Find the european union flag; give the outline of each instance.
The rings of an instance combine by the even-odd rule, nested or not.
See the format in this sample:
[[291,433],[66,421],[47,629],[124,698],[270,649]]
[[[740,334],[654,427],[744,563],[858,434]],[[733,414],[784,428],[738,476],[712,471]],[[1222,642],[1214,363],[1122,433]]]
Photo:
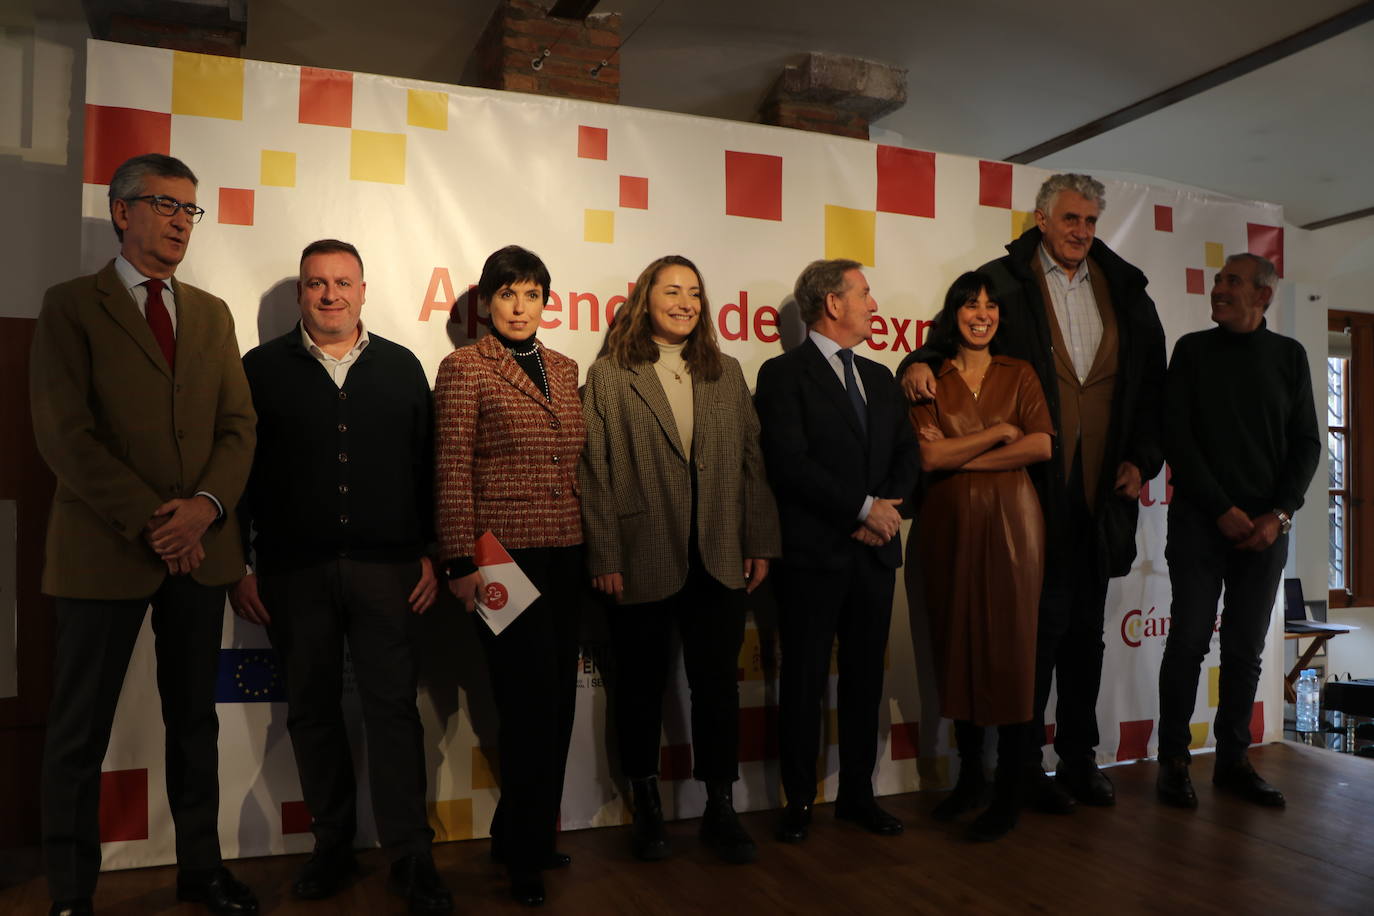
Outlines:
[[216,691],[216,703],[265,702],[282,702],[286,701],[285,686],[280,663],[274,650],[267,648],[243,649],[220,649]]

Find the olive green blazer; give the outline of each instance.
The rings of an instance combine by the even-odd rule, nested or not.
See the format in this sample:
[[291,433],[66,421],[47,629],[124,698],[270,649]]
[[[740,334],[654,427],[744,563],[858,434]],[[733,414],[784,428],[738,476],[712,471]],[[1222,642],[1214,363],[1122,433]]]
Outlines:
[[248,476],[255,442],[256,417],[242,367],[231,314],[222,300],[173,279],[171,285],[177,308],[175,374],[170,370],[141,312],[120,281],[112,261],[99,272],[52,287],[46,292],[32,346],[30,387],[33,422],[38,449],[58,479],[47,531],[43,592],[64,598],[123,599],[152,596],[167,574],[166,567],[143,539],[143,530],[155,509],[169,499],[208,491],[222,503],[225,513],[202,538],[206,557],[192,577],[206,585],[224,585],[240,579],[245,571],[235,510]]
[[707,571],[727,588],[744,588],[743,559],[780,557],[781,541],[777,510],[765,473],[759,442],[759,422],[738,361],[722,355],[723,373],[715,382],[693,378],[693,441],[689,455],[683,447],[668,399],[651,363],[623,369],[604,356],[590,367],[582,403],[588,436],[579,469],[585,540],[590,576],[621,572],[624,582],[623,603],[641,603],[663,599],[679,591],[686,581],[692,510],[692,464],[697,476],[697,530],[699,550]]

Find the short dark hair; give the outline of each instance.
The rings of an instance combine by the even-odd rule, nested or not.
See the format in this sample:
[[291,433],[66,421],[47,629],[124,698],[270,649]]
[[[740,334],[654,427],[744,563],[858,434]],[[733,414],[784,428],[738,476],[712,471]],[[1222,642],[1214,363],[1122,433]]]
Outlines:
[[118,200],[128,201],[143,194],[146,179],[150,176],[185,179],[198,186],[198,179],[188,166],[179,159],[159,153],[149,153],[130,158],[117,167],[111,178],[108,190],[108,204],[116,236],[122,242],[123,232],[113,221],[113,203]]
[[496,292],[506,286],[520,282],[534,282],[542,288],[545,305],[550,295],[550,274],[543,261],[535,253],[517,245],[509,245],[492,253],[485,261],[477,288],[479,300],[489,301]]
[[845,288],[845,274],[851,270],[861,269],[863,265],[857,261],[848,259],[814,260],[800,274],[794,287],[794,295],[803,324],[810,327],[823,315],[827,296],[832,293],[841,293]]
[[[933,322],[925,345],[948,360],[956,356],[963,341],[958,328],[958,312],[966,303],[977,299],[980,292],[985,291],[994,302],[992,276],[980,271],[970,271],[962,274],[953,282],[946,293],[943,305]],[[996,354],[1001,351],[995,335],[988,352]]]
[[359,263],[359,274],[361,279],[364,273],[363,261],[356,247],[350,243],[336,239],[329,238],[314,241],[307,245],[303,250],[300,257],[300,268],[308,257],[318,254],[338,253],[351,255]]

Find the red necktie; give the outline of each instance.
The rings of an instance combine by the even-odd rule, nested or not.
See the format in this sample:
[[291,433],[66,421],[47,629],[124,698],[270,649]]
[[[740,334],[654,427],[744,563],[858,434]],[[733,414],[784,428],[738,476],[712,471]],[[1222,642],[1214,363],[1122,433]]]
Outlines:
[[165,285],[160,279],[149,279],[143,284],[148,290],[145,306],[146,320],[170,368],[175,369],[175,337],[169,313],[163,301],[161,293]]

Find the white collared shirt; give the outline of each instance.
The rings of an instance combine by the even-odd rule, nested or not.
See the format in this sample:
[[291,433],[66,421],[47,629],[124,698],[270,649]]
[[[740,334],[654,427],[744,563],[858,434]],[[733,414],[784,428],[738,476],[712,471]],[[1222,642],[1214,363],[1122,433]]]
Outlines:
[[[146,305],[148,290],[142,284],[152,278],[142,275],[121,253],[115,257],[115,268],[118,276],[146,321]],[[162,299],[170,318],[174,336],[177,328],[177,309],[170,277],[162,281],[164,285]]]
[[1072,279],[1048,253],[1043,244],[1038,248],[1040,261],[1052,299],[1051,305],[1063,331],[1069,358],[1080,383],[1085,382],[1095,360],[1103,332],[1103,324],[1089,276],[1089,264],[1085,257]]
[[[847,384],[845,378],[844,363],[837,353],[843,349],[838,342],[811,328],[807,335],[820,351],[827,363],[835,372],[842,388],[847,391]],[[857,519],[861,522],[866,520],[875,499],[874,495],[867,495]],[[867,399],[863,384],[856,366],[854,373],[856,385],[866,404]]]
[[350,369],[370,342],[367,331],[360,320],[358,326],[358,337],[353,346],[344,356],[336,358],[322,350],[311,338],[303,322],[300,325],[301,342],[304,347],[320,364],[339,388],[343,387]]

